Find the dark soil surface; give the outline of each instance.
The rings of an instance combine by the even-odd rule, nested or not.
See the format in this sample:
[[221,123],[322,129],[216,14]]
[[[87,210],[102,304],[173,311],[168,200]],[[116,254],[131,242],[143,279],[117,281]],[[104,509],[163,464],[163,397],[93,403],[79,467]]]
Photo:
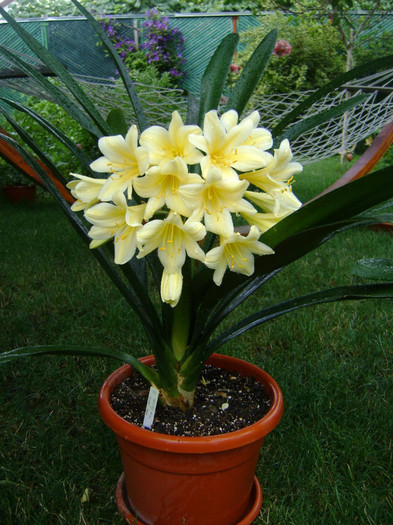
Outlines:
[[[159,433],[183,436],[208,436],[231,432],[248,426],[263,417],[269,410],[271,403],[261,384],[251,378],[206,365],[203,370],[201,380],[197,387],[194,406],[185,413],[176,408],[163,406],[158,403],[153,425],[151,430]],[[131,377],[122,382],[114,391],[111,398],[112,408],[127,421],[135,425],[142,427],[149,389],[145,381],[139,374],[133,373]]]

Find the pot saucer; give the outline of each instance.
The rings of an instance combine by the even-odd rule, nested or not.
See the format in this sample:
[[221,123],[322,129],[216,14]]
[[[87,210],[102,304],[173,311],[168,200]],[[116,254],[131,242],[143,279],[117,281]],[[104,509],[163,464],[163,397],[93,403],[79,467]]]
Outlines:
[[[127,494],[124,476],[122,472],[117,484],[115,497],[118,509],[125,520],[130,525],[147,525],[136,518],[131,505]],[[260,484],[256,476],[254,478],[253,485],[250,497],[249,507],[246,515],[236,525],[251,525],[258,515],[262,504],[263,495]]]

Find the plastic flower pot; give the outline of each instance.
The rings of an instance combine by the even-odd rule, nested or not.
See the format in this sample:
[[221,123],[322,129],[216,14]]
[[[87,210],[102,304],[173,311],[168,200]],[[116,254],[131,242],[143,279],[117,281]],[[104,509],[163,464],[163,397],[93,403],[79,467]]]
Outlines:
[[[99,408],[102,419],[115,433],[119,444],[124,472],[119,481],[116,493],[117,506],[127,522],[136,525],[166,524],[177,525],[242,525],[251,524],[258,514],[262,503],[262,492],[255,471],[260,449],[266,436],[279,422],[283,412],[283,399],[279,386],[268,374],[256,366],[236,358],[215,354],[208,359],[208,364],[254,378],[263,384],[271,400],[271,408],[263,418],[244,429],[220,435],[201,437],[180,437],[156,433],[131,424],[122,418],[111,408],[110,398],[114,388],[133,372],[129,365],[124,365],[109,376],[101,388],[99,399]],[[153,364],[155,359],[151,356],[141,360],[147,364]]]
[[3,194],[9,201],[14,202],[33,202],[36,197],[36,185],[29,186],[23,185],[17,185],[15,186],[7,186],[2,189]]

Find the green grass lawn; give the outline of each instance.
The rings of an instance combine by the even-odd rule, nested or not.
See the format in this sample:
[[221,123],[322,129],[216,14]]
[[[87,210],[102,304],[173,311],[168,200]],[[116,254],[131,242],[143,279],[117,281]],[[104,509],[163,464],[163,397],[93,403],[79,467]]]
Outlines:
[[[262,450],[257,473],[264,491],[264,504],[256,524],[288,525],[353,524],[390,525],[393,513],[393,373],[392,301],[382,300],[325,305],[284,316],[249,332],[221,349],[226,353],[252,361],[275,377],[283,390],[286,408],[281,423],[267,439]],[[122,470],[115,438],[100,420],[97,409],[97,393],[104,379],[118,365],[114,361],[93,358],[51,357],[25,360],[1,366],[0,413],[1,421],[0,454],[0,521],[6,525],[84,524],[122,524],[114,500],[115,484]],[[29,205],[13,205],[0,198],[0,253],[1,269],[0,292],[0,347],[2,351],[23,345],[63,343],[108,346],[134,352],[138,356],[149,353],[145,338],[134,315],[57,208],[48,198],[40,194],[36,202]],[[363,257],[393,257],[393,239],[388,233],[362,229],[341,234],[280,274],[243,306],[243,313],[255,309],[258,305],[321,289],[360,281],[350,273],[353,263]],[[319,164],[307,166],[304,173],[298,175],[294,191],[305,202],[337,179],[349,166],[330,159]],[[80,502],[86,488],[90,501]]]

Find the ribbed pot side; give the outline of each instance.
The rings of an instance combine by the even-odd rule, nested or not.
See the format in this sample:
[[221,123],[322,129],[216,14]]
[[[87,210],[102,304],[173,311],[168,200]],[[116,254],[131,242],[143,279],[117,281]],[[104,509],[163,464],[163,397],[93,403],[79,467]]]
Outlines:
[[[116,414],[110,405],[110,397],[115,387],[134,372],[129,365],[124,365],[109,376],[101,388],[99,399],[99,408],[102,419],[115,433],[119,443],[128,497],[134,511],[141,523],[148,525],[236,525],[247,515],[259,452],[265,437],[280,421],[283,411],[283,398],[278,384],[263,370],[240,359],[214,353],[208,360],[208,364],[254,378],[265,386],[265,390],[271,399],[271,408],[263,418],[246,428],[227,434],[202,437],[182,437],[160,434],[132,425]],[[141,359],[144,363],[150,365],[154,363],[154,356]]]

